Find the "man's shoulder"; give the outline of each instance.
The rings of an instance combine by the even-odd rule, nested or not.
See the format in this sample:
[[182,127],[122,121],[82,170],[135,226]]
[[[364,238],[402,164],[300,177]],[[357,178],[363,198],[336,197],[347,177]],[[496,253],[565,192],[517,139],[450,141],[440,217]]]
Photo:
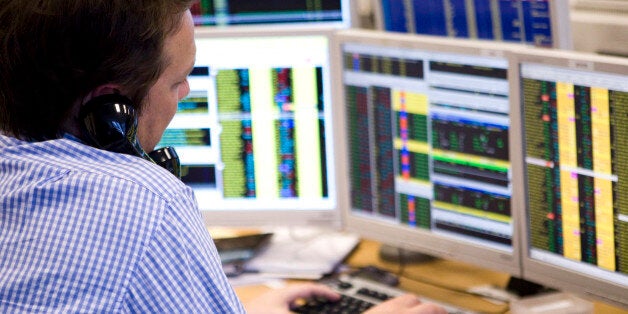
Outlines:
[[[0,153],[9,154],[14,165],[22,164],[27,166],[15,166],[17,167],[37,169],[38,173],[44,173],[51,178],[55,176],[76,177],[88,177],[101,181],[113,186],[118,185],[123,186],[136,185],[162,198],[169,199],[183,195],[190,196],[192,191],[177,178],[161,167],[150,161],[136,156],[110,152],[85,145],[70,139],[59,139],[43,142],[30,143],[15,141],[12,147],[2,147]],[[46,179],[40,175],[41,180]]]
[[151,161],[137,156],[110,152],[82,145],[83,144],[72,143],[72,145],[78,145],[83,146],[84,154],[78,154],[69,158],[76,160],[76,166],[72,171],[93,173],[117,181],[125,181],[133,185],[138,185],[145,189],[150,191],[155,194],[167,199],[180,196],[182,194],[190,194],[190,189],[182,183],[182,181],[163,168]]

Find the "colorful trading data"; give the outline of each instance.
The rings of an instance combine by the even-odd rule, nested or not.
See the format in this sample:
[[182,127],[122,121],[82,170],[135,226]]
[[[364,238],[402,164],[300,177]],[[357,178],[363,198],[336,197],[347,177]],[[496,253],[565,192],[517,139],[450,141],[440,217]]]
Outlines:
[[340,25],[344,23],[348,26],[348,21],[343,21],[349,14],[343,14],[343,0],[303,0],[285,1],[269,0],[261,1],[239,0],[200,0],[192,6],[191,10],[196,25],[203,26],[207,25],[212,26],[263,24],[302,23],[335,23]]
[[330,105],[327,38],[323,36],[281,37],[197,38],[197,66],[188,78],[191,93],[179,103],[179,111],[166,131],[161,144],[175,146],[182,160],[182,180],[193,187],[201,208],[228,209],[296,209],[305,208],[332,209],[335,205],[334,194],[329,190],[334,177]]
[[504,57],[483,56],[348,43],[343,46],[345,103],[347,115],[351,207],[354,214],[412,228],[421,228],[444,236],[511,252],[513,228],[510,202],[512,194],[509,155],[509,91],[507,77],[508,60]]
[[[524,63],[521,67],[526,156],[530,253],[533,258],[592,274],[597,277],[625,284],[628,280],[628,192],[628,109],[628,76],[572,70],[563,68]],[[619,272],[624,276],[612,276]]]
[[382,6],[384,29],[390,31],[463,38],[482,39],[532,44],[538,46],[553,46],[552,24],[550,10],[550,0],[406,0],[383,0]]

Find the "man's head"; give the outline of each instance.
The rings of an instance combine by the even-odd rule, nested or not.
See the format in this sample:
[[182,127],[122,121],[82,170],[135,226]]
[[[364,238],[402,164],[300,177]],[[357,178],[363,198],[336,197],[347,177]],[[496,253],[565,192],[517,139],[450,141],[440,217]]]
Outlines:
[[151,129],[165,127],[163,120],[171,118],[170,112],[160,112],[171,107],[164,104],[175,103],[187,89],[184,79],[194,60],[193,28],[188,9],[193,0],[44,0],[35,1],[0,0],[0,130],[10,135],[29,140],[41,140],[59,137],[61,132],[73,129],[72,122],[79,106],[90,98],[104,93],[113,92],[123,94],[131,99],[140,115],[139,136],[144,149],[151,149],[156,143]]

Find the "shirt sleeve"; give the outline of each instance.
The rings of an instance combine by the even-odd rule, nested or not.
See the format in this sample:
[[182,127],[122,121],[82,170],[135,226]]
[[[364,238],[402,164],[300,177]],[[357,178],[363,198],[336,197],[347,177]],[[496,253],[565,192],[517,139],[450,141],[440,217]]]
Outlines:
[[167,205],[162,222],[157,225],[138,264],[132,273],[122,307],[124,312],[135,313],[244,313],[245,311],[224,274],[215,246],[201,219],[197,208],[192,201],[185,201],[186,196]]

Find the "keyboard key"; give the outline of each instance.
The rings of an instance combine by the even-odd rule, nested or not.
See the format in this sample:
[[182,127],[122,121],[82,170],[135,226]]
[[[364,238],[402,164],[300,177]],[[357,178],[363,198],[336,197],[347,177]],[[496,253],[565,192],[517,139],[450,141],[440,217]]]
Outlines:
[[319,298],[315,298],[306,301],[303,305],[298,306],[291,309],[293,312],[306,314],[335,313],[360,313],[366,311],[375,304],[346,295],[342,295],[340,300],[334,301]]
[[357,291],[358,294],[366,296],[377,299],[378,300],[383,301],[387,300],[391,298],[391,296],[385,293],[379,292],[371,289],[363,288],[362,288]]
[[[318,300],[319,302],[300,307],[294,312],[301,313],[359,313],[363,312],[377,304],[405,293],[404,291],[384,284],[380,282],[376,282],[357,277],[343,275],[338,279],[331,279],[321,281],[342,295],[340,300],[336,302],[331,302],[324,300]],[[422,297],[420,297],[421,300],[441,305],[446,309],[449,314],[469,314],[473,312]]]

